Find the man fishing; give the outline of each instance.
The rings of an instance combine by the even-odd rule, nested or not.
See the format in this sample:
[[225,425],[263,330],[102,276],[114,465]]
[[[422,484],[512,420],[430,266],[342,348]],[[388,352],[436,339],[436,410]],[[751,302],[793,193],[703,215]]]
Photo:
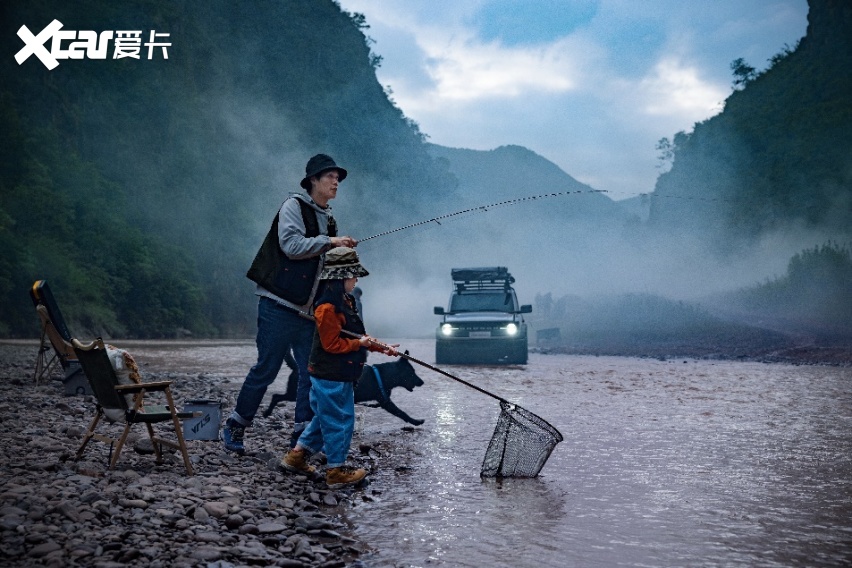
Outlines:
[[225,423],[222,434],[225,449],[240,455],[245,453],[244,439],[246,430],[252,423],[268,386],[275,380],[287,353],[291,351],[296,362],[299,376],[293,431],[290,446],[293,447],[301,432],[313,416],[309,401],[310,382],[307,367],[315,325],[297,312],[310,313],[323,265],[323,253],[335,247],[356,247],[357,240],[348,236],[338,236],[329,201],[336,197],[339,185],[347,176],[347,170],[338,166],[330,156],[318,153],[307,162],[305,176],[299,184],[308,194],[293,193],[284,201],[247,275],[257,286],[258,304],[257,361],[247,374],[238,396],[235,408]]

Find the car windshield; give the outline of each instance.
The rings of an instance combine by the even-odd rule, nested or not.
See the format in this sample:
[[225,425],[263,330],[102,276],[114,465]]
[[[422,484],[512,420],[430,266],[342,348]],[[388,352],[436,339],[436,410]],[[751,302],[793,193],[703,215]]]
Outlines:
[[514,304],[511,293],[502,293],[481,294],[483,293],[471,294],[453,294],[450,307],[452,312],[490,311],[509,312],[513,311]]

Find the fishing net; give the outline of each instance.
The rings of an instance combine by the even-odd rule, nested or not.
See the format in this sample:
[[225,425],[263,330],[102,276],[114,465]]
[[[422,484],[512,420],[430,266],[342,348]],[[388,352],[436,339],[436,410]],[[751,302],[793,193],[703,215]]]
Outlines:
[[488,447],[481,468],[481,477],[534,477],[538,475],[557,443],[561,442],[563,438],[559,431],[543,419],[523,408],[501,400],[501,412],[495,430]]

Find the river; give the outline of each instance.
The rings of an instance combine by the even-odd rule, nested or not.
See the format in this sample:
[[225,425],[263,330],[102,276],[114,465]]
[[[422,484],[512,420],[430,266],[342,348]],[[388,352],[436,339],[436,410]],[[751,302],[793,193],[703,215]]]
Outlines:
[[[380,409],[360,408],[358,440],[398,437],[401,454],[386,461],[406,464],[375,471],[370,485],[345,513],[355,535],[373,549],[362,560],[365,566],[425,567],[440,566],[586,567],[711,566],[847,566],[852,564],[852,368],[806,366],[683,359],[671,360],[532,354],[528,365],[503,367],[449,366],[445,370],[536,413],[559,429],[564,436],[537,479],[480,480],[480,465],[499,413],[498,401],[422,367],[418,372],[427,384],[413,393],[394,390],[394,402],[414,417],[427,419],[423,427],[411,428]],[[135,345],[136,357],[163,369],[170,361],[189,362],[235,378],[243,375],[254,359],[251,342],[232,342],[202,348],[192,343],[179,355],[180,346]],[[434,362],[434,341],[401,340],[413,356]],[[371,362],[386,360],[381,355],[371,355]]]

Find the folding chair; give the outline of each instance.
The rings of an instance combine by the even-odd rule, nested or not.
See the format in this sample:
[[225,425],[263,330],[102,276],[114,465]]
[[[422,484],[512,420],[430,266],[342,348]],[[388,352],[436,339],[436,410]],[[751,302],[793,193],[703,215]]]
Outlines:
[[[59,362],[64,372],[63,382],[66,387],[66,394],[86,394],[86,383],[80,366],[71,344],[71,337],[62,315],[46,281],[42,280],[36,280],[30,290],[31,297],[42,325],[39,349],[36,361],[34,376],[37,385],[42,378],[49,376]],[[54,354],[49,357],[50,346],[52,346]]]
[[[75,339],[71,340],[73,348],[93,391],[96,400],[97,412],[86,433],[76,455],[77,459],[81,458],[89,441],[93,438],[111,444],[111,456],[109,468],[113,470],[133,424],[144,423],[153,444],[157,463],[163,463],[161,444],[181,450],[188,476],[194,474],[189,458],[180,421],[200,415],[200,412],[179,412],[175,410],[174,402],[170,388],[171,381],[166,381],[132,384],[120,384],[101,337],[97,340],[85,345]],[[104,410],[121,410],[125,424],[122,435],[117,440],[94,432],[101,418],[107,417]],[[178,443],[155,436],[152,424],[171,421]],[[162,406],[148,406],[143,404],[145,395],[152,392],[163,392],[168,405]],[[112,444],[116,444],[113,453]]]

